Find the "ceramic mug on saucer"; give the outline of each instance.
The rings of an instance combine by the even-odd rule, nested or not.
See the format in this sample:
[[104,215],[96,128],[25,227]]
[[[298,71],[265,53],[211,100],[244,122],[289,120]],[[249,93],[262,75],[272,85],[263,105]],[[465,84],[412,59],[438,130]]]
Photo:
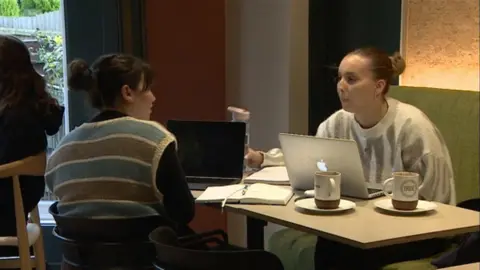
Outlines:
[[[413,210],[417,208],[419,196],[418,192],[419,174],[412,172],[396,172],[392,173],[393,177],[386,180],[383,184],[383,190],[384,194],[392,199],[392,204],[395,209],[400,210]],[[386,190],[391,190],[390,192]],[[391,186],[391,188],[387,187]]]
[[314,185],[315,198],[314,200],[317,208],[322,209],[335,209],[339,207],[340,201],[340,194],[341,176],[340,172],[330,171],[315,172]]

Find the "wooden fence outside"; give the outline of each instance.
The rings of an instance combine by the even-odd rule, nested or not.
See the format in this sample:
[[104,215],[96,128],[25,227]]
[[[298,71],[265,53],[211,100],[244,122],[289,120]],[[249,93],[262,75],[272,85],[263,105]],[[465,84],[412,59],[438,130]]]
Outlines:
[[0,16],[0,28],[20,29],[25,30],[29,30],[36,31],[34,30],[57,32],[62,32],[63,26],[63,20],[60,11],[55,11],[29,17],[12,17]]

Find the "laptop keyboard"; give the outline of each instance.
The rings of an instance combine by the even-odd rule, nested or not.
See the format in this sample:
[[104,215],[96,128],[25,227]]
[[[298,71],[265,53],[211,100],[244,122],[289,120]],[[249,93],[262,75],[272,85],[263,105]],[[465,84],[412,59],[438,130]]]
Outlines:
[[373,194],[378,193],[383,191],[381,189],[367,188],[368,194]]
[[233,182],[241,180],[241,178],[227,178],[211,177],[207,177],[191,176],[187,176],[186,178],[187,182],[192,183],[217,183],[222,184],[222,185],[226,183]]
[[210,186],[219,186],[209,183],[188,183],[188,186],[190,190],[198,190],[202,191],[204,190]]
[[187,181],[188,185],[191,190],[205,190],[207,187],[212,186],[222,186],[234,184],[238,184],[242,180],[239,178],[223,178],[201,177],[187,177]]

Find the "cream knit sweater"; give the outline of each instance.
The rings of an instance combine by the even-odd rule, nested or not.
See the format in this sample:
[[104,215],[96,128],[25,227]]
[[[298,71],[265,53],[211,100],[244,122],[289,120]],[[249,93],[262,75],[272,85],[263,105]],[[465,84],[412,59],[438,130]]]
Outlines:
[[[356,121],[353,114],[343,110],[339,110],[318,126],[316,137],[324,137],[356,140],[358,146],[363,166],[365,177],[369,182],[380,183],[391,176],[393,171],[409,171],[419,173],[421,177],[420,196],[425,199],[452,204],[456,204],[456,198],[452,167],[449,152],[440,132],[424,113],[415,107],[388,97],[389,108],[383,119],[373,127],[368,129],[362,128]],[[280,149],[272,149],[264,154],[264,162],[261,166],[283,165],[283,155]]]

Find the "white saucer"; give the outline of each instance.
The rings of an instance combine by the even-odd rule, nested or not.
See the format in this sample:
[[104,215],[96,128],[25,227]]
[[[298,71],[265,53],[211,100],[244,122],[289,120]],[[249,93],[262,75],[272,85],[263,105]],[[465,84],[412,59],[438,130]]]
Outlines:
[[406,213],[422,213],[434,210],[437,208],[437,204],[433,202],[428,201],[420,200],[418,202],[417,208],[413,210],[399,210],[394,208],[391,202],[391,199],[384,199],[382,200],[376,201],[374,204],[375,206],[386,211],[405,214]]
[[341,212],[356,208],[356,204],[354,202],[342,199],[340,201],[339,207],[334,209],[319,209],[315,204],[314,198],[307,198],[303,199],[300,199],[295,202],[295,207],[314,212],[325,213]]
[[309,197],[313,197],[315,196],[315,192],[312,188],[312,190],[306,190],[304,193],[304,195]]

